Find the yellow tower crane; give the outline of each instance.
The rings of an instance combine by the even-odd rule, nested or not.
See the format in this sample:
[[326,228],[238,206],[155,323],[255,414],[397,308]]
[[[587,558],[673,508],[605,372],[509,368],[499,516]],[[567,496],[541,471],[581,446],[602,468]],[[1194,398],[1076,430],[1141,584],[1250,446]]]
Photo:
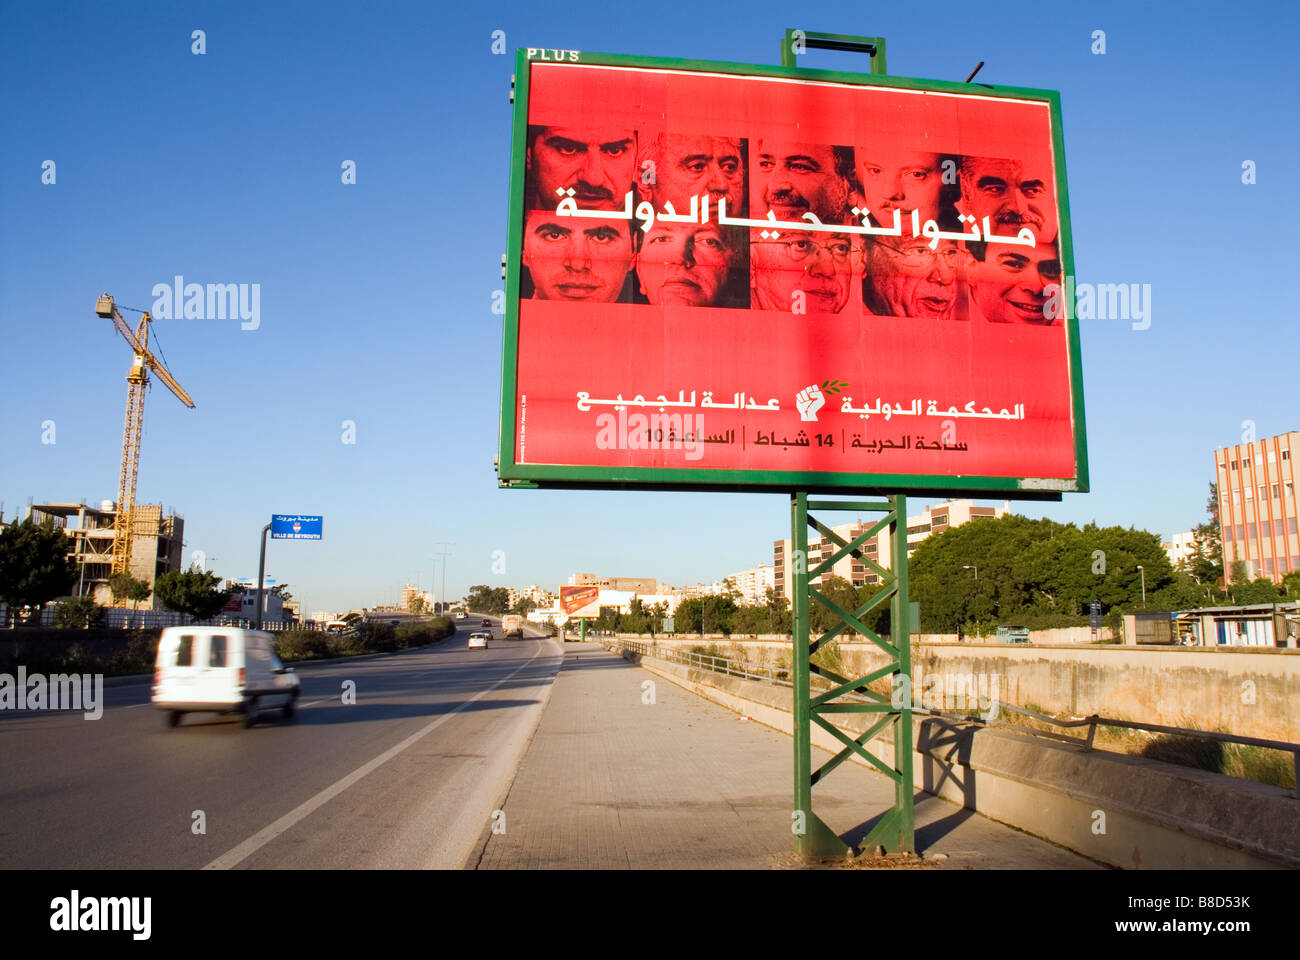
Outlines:
[[111,295],[105,293],[98,299],[95,312],[101,317],[112,319],[117,329],[133,350],[133,362],[126,378],[128,385],[121,464],[110,571],[114,574],[130,572],[130,564],[135,500],[146,387],[149,382],[149,369],[189,408],[196,406],[187,393],[148,348],[151,315],[141,310],[142,317],[134,332],[125,321]]

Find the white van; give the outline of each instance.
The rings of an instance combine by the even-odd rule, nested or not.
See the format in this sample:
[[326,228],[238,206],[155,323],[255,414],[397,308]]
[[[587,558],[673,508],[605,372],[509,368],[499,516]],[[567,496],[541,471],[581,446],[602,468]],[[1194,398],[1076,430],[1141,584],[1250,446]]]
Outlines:
[[266,632],[219,626],[166,627],[161,634],[155,668],[152,701],[154,706],[166,712],[167,727],[175,727],[185,712],[243,713],[245,727],[252,726],[261,710],[278,707],[286,720],[293,717],[300,690],[300,681],[292,668],[284,666],[274,652],[272,636]]

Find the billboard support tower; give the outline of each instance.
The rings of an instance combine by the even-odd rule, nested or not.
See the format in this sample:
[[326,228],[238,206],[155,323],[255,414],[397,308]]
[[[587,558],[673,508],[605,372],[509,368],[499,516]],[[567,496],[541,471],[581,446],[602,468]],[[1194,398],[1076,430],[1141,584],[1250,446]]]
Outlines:
[[[894,782],[895,804],[877,822],[860,845],[865,852],[879,846],[890,852],[914,852],[914,836],[910,643],[907,562],[906,497],[900,494],[878,501],[809,500],[806,491],[791,494],[793,568],[794,789],[796,849],[805,857],[843,856],[849,848],[812,810],[812,786],[855,753]],[[881,589],[855,611],[845,611],[814,588],[817,578],[849,554],[871,568],[880,579]],[[843,677],[812,660],[817,651],[847,631],[857,631],[878,645],[890,659],[885,665],[854,681]],[[866,53],[873,75],[886,74],[885,39],[787,30],[782,47],[782,67],[797,67],[796,56],[808,48]],[[884,512],[884,517],[848,543],[810,514],[808,510]],[[845,746],[817,770],[812,771],[811,734],[814,722]],[[858,549],[887,526],[891,537],[891,571],[879,566]],[[876,718],[857,739],[850,738],[822,715],[833,713],[863,713]],[[887,641],[863,624],[860,619],[888,600],[890,604],[890,635]],[[808,552],[809,526],[836,545],[833,554],[811,567]],[[837,624],[813,641],[810,616],[815,601],[833,613]],[[866,750],[865,744],[889,731],[892,736],[892,766]],[[871,690],[867,684],[889,676],[891,697]],[[812,674],[830,683],[831,688],[812,696]]]
[[[914,852],[910,626],[912,611],[908,599],[906,497],[900,494],[873,501],[809,500],[807,492],[792,493],[793,603],[794,818],[797,852],[808,857],[842,856],[849,848],[812,812],[812,787],[854,753],[894,782],[895,801],[860,844],[866,852],[880,845],[888,852]],[[880,589],[855,610],[846,611],[815,588],[817,579],[850,554],[879,577]],[[854,631],[876,644],[890,658],[884,665],[857,679],[846,678],[813,660],[817,651]],[[845,541],[809,511],[875,512],[885,514],[851,540]],[[817,770],[812,770],[811,733],[814,722],[845,747]],[[859,713],[877,718],[855,740],[833,725],[824,714]],[[887,527],[890,535],[890,570],[879,565],[860,548]],[[834,545],[834,551],[813,566],[808,552],[809,526]],[[889,637],[881,637],[862,620],[887,601],[890,612]],[[814,602],[833,613],[836,623],[814,640],[811,624]],[[879,752],[893,758],[890,764],[865,749],[868,742],[886,733],[892,735],[892,745]],[[873,691],[868,684],[889,677],[890,694]],[[826,681],[815,696],[812,690],[812,674]]]

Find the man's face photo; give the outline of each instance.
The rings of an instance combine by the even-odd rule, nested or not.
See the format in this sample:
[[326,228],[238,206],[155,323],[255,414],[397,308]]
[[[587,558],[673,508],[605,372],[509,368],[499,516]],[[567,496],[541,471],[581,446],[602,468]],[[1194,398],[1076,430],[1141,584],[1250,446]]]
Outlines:
[[848,204],[849,186],[847,178],[837,169],[835,153],[831,146],[760,139],[754,142],[750,158],[751,216],[756,219],[766,216],[770,210],[782,221],[800,221],[804,213],[811,211],[824,223],[843,223]]
[[1021,227],[1030,227],[1037,241],[1054,242],[1058,231],[1055,191],[1050,169],[1040,171],[1027,167],[1019,161],[973,157],[964,157],[961,164],[961,199],[958,204],[959,209],[976,217],[977,224],[983,229],[983,217],[989,217],[991,227],[999,236],[1014,236]]
[[646,154],[646,159],[653,161],[654,183],[646,184],[646,164],[641,164],[638,174],[642,191],[650,191],[656,210],[664,210],[664,204],[671,202],[677,214],[690,211],[692,197],[709,194],[715,209],[719,198],[725,198],[727,211],[730,216],[744,216],[744,172],[739,139],[700,137],[666,134],[660,136]]
[[1046,285],[1061,283],[1061,265],[1055,244],[1041,243],[1033,249],[999,244],[986,245],[984,262],[972,258],[969,267],[970,290],[972,299],[986,320],[993,322],[1024,322],[1049,324],[1054,321],[1045,316]]
[[752,231],[750,242],[751,307],[756,309],[823,314],[840,312],[849,302],[852,276],[853,244],[848,235],[787,233],[774,240],[762,238],[761,231]]
[[618,127],[543,127],[528,148],[526,161],[537,208],[553,210],[563,197],[556,191],[574,189],[573,197],[578,209],[621,210],[627,192],[632,189],[635,172],[637,145],[635,130]]
[[534,297],[538,299],[589,302],[614,302],[619,296],[631,266],[632,252],[628,222],[619,220],[598,220],[573,217],[557,217],[552,211],[529,211],[524,231],[522,260],[529,270],[535,288]]
[[636,254],[634,264],[640,289],[651,304],[684,304],[696,306],[717,305],[727,278],[732,252],[726,235],[714,224],[690,224],[657,222],[642,239],[640,251]]
[[864,202],[875,225],[892,226],[896,209],[905,223],[912,210],[919,210],[922,221],[939,218],[939,197],[943,186],[939,154],[902,150],[886,146],[858,147],[855,151],[856,169],[863,188]]
[[963,270],[966,253],[954,240],[940,241],[937,249],[931,250],[928,242],[922,238],[905,240],[901,243],[891,240],[878,239],[870,245],[866,260],[864,293],[867,307],[875,315],[935,319],[951,318],[958,290],[957,281]]

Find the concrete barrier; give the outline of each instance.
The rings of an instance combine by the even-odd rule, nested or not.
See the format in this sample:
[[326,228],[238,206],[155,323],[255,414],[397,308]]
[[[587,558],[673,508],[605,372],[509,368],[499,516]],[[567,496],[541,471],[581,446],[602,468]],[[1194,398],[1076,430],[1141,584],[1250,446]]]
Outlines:
[[[1142,758],[1087,749],[1023,734],[918,716],[914,727],[913,760],[918,788],[1112,866],[1131,869],[1300,867],[1300,801],[1283,789]],[[625,651],[621,655],[655,674],[735,712],[788,734],[792,733],[792,690]],[[838,715],[836,725],[851,735],[866,730],[866,715]],[[842,745],[814,724],[813,744],[836,753]],[[893,741],[872,740],[872,753],[892,765]]]
[[[1300,650],[1265,648],[1146,647],[1115,645],[1062,646],[952,643],[919,643],[913,638],[913,691],[923,691],[930,682],[949,689],[958,681],[992,693],[1002,702],[1075,716],[1098,715],[1162,725],[1193,727],[1267,739],[1300,742],[1300,660]],[[653,642],[666,650],[715,646],[721,656],[765,667],[789,667],[791,648],[789,639],[748,640],[659,638]],[[885,664],[886,656],[870,641],[842,641],[836,645],[845,670],[860,677]]]

